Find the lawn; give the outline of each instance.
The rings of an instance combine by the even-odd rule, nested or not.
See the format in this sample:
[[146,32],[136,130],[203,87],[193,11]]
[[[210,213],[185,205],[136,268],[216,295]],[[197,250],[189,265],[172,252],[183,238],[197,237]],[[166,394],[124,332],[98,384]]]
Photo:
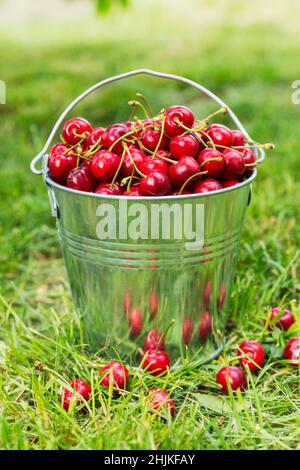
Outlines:
[[[128,11],[113,10],[106,18],[96,18],[85,2],[52,2],[49,12],[41,1],[37,16],[29,15],[33,2],[28,2],[28,11],[13,12],[4,2],[1,29],[0,79],[5,80],[7,88],[7,105],[0,105],[0,163],[1,167],[0,204],[0,310],[0,449],[300,449],[300,370],[281,361],[283,345],[299,331],[300,255],[299,204],[300,182],[299,105],[291,104],[292,82],[299,79],[299,36],[297,28],[297,1],[270,2],[227,0],[174,2],[170,1],[133,1]],[[97,372],[102,361],[99,355],[86,355],[77,338],[80,321],[72,305],[63,263],[44,185],[41,180],[29,172],[29,161],[39,152],[57,116],[72,99],[95,82],[114,74],[140,67],[146,67],[186,76],[210,88],[231,106],[254,138],[263,142],[273,141],[277,146],[259,170],[246,220],[230,314],[232,328],[225,354],[199,370],[184,370],[164,378],[156,379],[137,373],[128,392],[119,400],[103,393],[97,381]],[[259,372],[250,377],[248,391],[235,397],[223,397],[215,383],[215,373],[228,358],[234,356],[237,345],[245,338],[260,339],[266,346],[269,354],[266,363]],[[94,122],[107,122],[124,114],[127,97],[136,89],[139,81],[133,81],[101,94],[80,109]],[[93,394],[87,414],[65,413],[60,404],[61,387],[78,375],[93,383]],[[174,419],[160,419],[148,414],[145,404],[146,390],[156,385],[165,386],[171,393],[177,410]],[[288,306],[298,317],[298,324],[289,333],[275,332],[262,336],[264,319],[271,306]],[[165,101],[187,104],[193,101],[193,94],[179,85],[148,81],[147,90],[155,106]]]

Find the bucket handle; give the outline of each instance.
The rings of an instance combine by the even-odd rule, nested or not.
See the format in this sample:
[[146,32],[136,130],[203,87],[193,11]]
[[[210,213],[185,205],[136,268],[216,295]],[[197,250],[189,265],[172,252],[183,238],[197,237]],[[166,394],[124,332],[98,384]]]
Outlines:
[[[222,107],[226,107],[228,111],[228,114],[237,127],[244,135],[248,140],[253,141],[234,112],[217,96],[212,92],[203,86],[187,78],[171,74],[163,73],[147,69],[137,69],[132,71],[114,76],[101,81],[92,86],[76,98],[65,110],[58,119],[55,124],[43,148],[36,157],[33,158],[30,165],[31,170],[34,174],[39,175],[43,174],[43,170],[36,168],[36,165],[41,158],[43,158],[50,146],[59,128],[66,117],[73,109],[76,105],[97,89],[102,87],[110,83],[129,77],[142,74],[179,81],[188,85],[203,93],[213,100]],[[257,159],[257,163],[261,163],[265,157],[265,153],[263,149],[259,147],[258,151],[260,155]]]

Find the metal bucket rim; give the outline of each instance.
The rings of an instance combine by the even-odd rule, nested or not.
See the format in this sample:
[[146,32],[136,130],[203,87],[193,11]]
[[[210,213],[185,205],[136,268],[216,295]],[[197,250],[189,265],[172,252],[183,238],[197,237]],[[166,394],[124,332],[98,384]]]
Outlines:
[[164,201],[188,199],[194,199],[204,197],[209,197],[215,195],[223,194],[232,191],[237,190],[247,185],[251,184],[257,175],[257,170],[258,169],[254,168],[253,174],[248,178],[239,184],[218,190],[208,192],[204,193],[198,193],[183,195],[152,196],[134,196],[112,195],[99,194],[91,192],[86,192],[78,190],[73,189],[66,186],[61,185],[57,183],[50,178],[49,174],[46,175],[45,180],[46,184],[50,186],[66,192],[86,197],[91,197],[100,199],[115,200],[150,201],[148,200],[157,201]]

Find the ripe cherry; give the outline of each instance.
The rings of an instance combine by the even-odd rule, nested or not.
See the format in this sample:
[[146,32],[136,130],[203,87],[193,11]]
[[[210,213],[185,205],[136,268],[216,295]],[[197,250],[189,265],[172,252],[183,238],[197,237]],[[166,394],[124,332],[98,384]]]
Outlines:
[[143,369],[147,372],[151,373],[153,375],[159,375],[167,371],[170,366],[170,361],[168,356],[166,352],[164,351],[149,350],[144,353],[141,364]]
[[127,192],[127,190],[123,192],[123,196],[129,196],[140,197],[143,195],[140,193],[139,186],[140,185],[133,185]]
[[102,368],[99,375],[101,379],[99,383],[109,389],[111,381],[113,387],[120,389],[125,389],[129,382],[129,374],[128,369],[124,365],[119,362],[115,361],[111,361]]
[[62,143],[57,143],[50,149],[49,154],[49,158],[57,153],[62,154],[67,153],[67,152],[69,148],[68,146]]
[[180,124],[181,122],[185,127],[192,128],[194,121],[194,116],[191,110],[184,106],[170,106],[165,112],[166,119],[165,120],[165,130],[167,134],[171,137],[173,137],[184,132],[184,128]]
[[281,329],[287,331],[294,322],[295,324],[295,318],[293,314],[287,309],[282,309],[279,307],[275,308],[272,308],[271,311],[269,319],[272,324],[269,323],[268,328],[271,331],[274,327],[274,322],[272,322],[276,317],[276,326]]
[[168,163],[164,160],[158,157],[154,158],[149,158],[145,159],[141,168],[142,173],[146,175],[147,175],[151,172],[156,171],[163,173],[168,174]]
[[[147,127],[142,133],[141,140],[146,149],[153,151],[155,150],[159,142],[161,134],[161,131]],[[159,145],[158,149],[160,149],[165,150],[169,148],[169,140],[164,134]]]
[[284,359],[291,360],[291,365],[295,366],[299,366],[300,337],[296,337],[291,339],[290,339],[284,349],[284,355],[283,353]]
[[93,128],[92,130],[84,142],[84,147],[87,148],[88,148],[95,145],[100,145],[101,141],[102,134],[104,133],[105,129],[106,128],[100,127],[96,128]]
[[227,395],[229,394],[229,387],[233,391],[238,389],[245,390],[246,388],[246,377],[243,371],[239,367],[233,366],[228,366],[220,369],[216,376],[216,381],[222,388],[223,393]]
[[236,146],[244,146],[245,142],[244,134],[239,130],[232,130],[231,133],[232,137],[232,141],[231,145],[235,147]]
[[150,389],[147,395],[149,406],[151,410],[158,411],[162,411],[166,410],[170,412],[173,416],[175,412],[175,408],[173,400],[162,390],[161,389],[153,388],[154,389]]
[[197,184],[194,190],[194,193],[205,193],[222,189],[222,185],[216,180],[214,179],[208,178],[204,180]]
[[226,290],[224,284],[221,284],[219,294],[218,305],[218,307],[220,310],[223,306],[225,300],[226,294]]
[[151,350],[164,350],[165,348],[165,344],[162,338],[161,337],[161,333],[157,330],[155,329],[151,329],[153,330],[150,330],[145,340],[144,345],[144,351]]
[[[181,157],[179,161],[175,164],[171,164],[169,168],[169,176],[172,182],[176,187],[180,188],[191,176],[195,175],[200,172],[200,166],[194,158],[188,156],[186,157]],[[186,185],[185,190],[190,188],[201,178],[196,176]]]
[[230,180],[234,179],[238,179],[244,174],[245,170],[245,164],[244,159],[240,152],[236,150],[232,149],[225,149],[223,153],[224,159],[224,167],[221,176],[224,179]]
[[232,144],[232,134],[231,130],[227,127],[223,125],[219,124],[212,124],[207,128],[206,132],[207,134],[214,143],[216,145],[224,146],[229,148]]
[[90,167],[94,177],[100,181],[107,181],[112,180],[119,166],[120,162],[120,158],[114,153],[110,151],[106,150],[100,150],[93,156],[92,161]]
[[71,170],[67,178],[67,186],[70,188],[86,192],[92,192],[97,184],[96,180],[90,170],[89,166],[85,165],[78,167]]
[[77,396],[79,395],[86,401],[88,401],[90,396],[91,390],[90,386],[84,381],[82,380],[76,379],[72,381],[71,381],[69,385],[69,387],[73,390],[69,390],[69,388],[65,388],[62,395],[62,402],[63,408],[68,412],[71,402],[76,401],[76,404],[80,404],[84,401]]
[[209,148],[205,148],[207,149],[202,150],[199,155],[197,159],[200,166],[200,169],[208,172],[205,176],[209,178],[213,178],[220,174],[224,166],[224,158],[221,152]]
[[149,196],[162,196],[170,193],[172,189],[171,184],[169,177],[164,173],[154,171],[149,173],[146,177],[141,180],[140,184],[139,191],[142,195]]
[[239,346],[239,350],[242,351],[242,355],[239,351],[239,360],[240,364],[244,367],[248,366],[251,371],[254,371],[264,364],[265,360],[265,352],[263,347],[258,341],[250,340],[246,340]]
[[179,160],[181,157],[185,156],[196,157],[200,150],[200,146],[198,140],[191,134],[186,134],[184,135],[177,135],[171,139],[170,144],[170,149],[171,153],[175,159]]
[[70,119],[64,124],[62,132],[62,137],[68,144],[73,145],[77,143],[88,136],[88,134],[92,131],[92,127],[90,123],[85,119],[80,117],[76,117]]
[[[128,132],[128,129],[126,125],[122,123],[118,123],[110,126],[104,131],[101,138],[102,144],[105,149],[110,149],[110,148],[116,141],[117,140]],[[122,141],[121,139],[118,143],[113,146],[112,150],[116,153],[121,153],[123,150],[123,146]]]
[[212,281],[210,280],[208,280],[205,285],[204,291],[203,293],[203,297],[204,303],[206,307],[209,305],[213,288]]
[[50,175],[54,181],[61,183],[65,183],[68,175],[71,170],[76,167],[77,163],[77,157],[74,155],[61,153],[57,152],[49,156],[48,163]]
[[245,176],[249,176],[253,173],[253,169],[255,165],[256,161],[256,157],[255,156],[249,149],[245,148],[244,149],[240,151],[242,155],[244,162],[245,165],[253,165],[251,166],[245,167]]
[[137,169],[143,173],[143,168],[144,164],[147,159],[146,154],[142,151],[138,149],[134,146],[130,145],[128,149],[130,153],[130,157],[128,153],[125,154],[122,165],[122,175],[123,177],[127,177],[132,175],[132,173],[135,177],[137,174],[136,170],[133,165],[132,160]]
[[222,187],[225,188],[231,187],[239,184],[241,182],[237,180],[227,180],[222,183]]
[[183,322],[182,333],[182,338],[184,343],[186,344],[190,344],[190,342],[191,342],[194,330],[194,327],[192,319],[189,317],[185,317]]
[[212,318],[209,312],[203,312],[200,314],[199,327],[199,336],[202,341],[205,341],[211,333],[212,329]]
[[122,195],[122,190],[120,184],[117,182],[112,184],[110,183],[102,183],[96,188],[95,193],[99,194],[110,195]]
[[134,337],[138,336],[142,328],[142,326],[143,320],[141,311],[139,308],[135,307],[132,311],[129,317],[129,324],[131,332]]
[[149,304],[150,315],[152,319],[157,315],[158,309],[158,297],[155,291],[153,290],[150,295]]

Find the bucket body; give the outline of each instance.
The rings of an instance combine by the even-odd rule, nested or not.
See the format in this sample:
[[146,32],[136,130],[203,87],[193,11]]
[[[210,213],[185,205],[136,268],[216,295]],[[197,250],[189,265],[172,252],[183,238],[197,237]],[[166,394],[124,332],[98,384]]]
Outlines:
[[[187,356],[208,357],[223,344],[225,328],[228,315],[231,290],[245,211],[250,195],[250,184],[255,174],[251,178],[238,186],[214,193],[175,197],[153,198],[131,198],[95,195],[74,191],[56,184],[47,176],[46,181],[57,212],[57,228],[67,270],[74,302],[82,317],[85,344],[93,351],[103,348],[110,353],[121,344],[124,350],[133,355],[142,345],[148,332],[155,327],[161,333],[169,327],[165,340],[172,357]],[[182,229],[184,224],[195,227],[194,233],[187,233]],[[152,217],[159,212],[161,225]],[[107,238],[103,239],[102,227],[107,231]]]

